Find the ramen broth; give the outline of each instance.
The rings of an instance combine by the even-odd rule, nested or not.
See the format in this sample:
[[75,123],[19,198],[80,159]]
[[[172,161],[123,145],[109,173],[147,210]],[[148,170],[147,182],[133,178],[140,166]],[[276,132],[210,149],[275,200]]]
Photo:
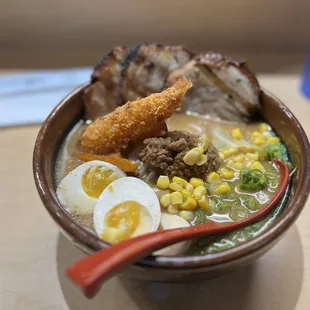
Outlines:
[[[197,225],[209,220],[220,222],[234,222],[246,217],[250,214],[255,213],[266,205],[271,199],[279,183],[279,175],[277,167],[269,161],[265,160],[260,161],[268,177],[268,185],[264,189],[255,191],[239,190],[241,165],[236,165],[237,156],[233,156],[223,157],[223,152],[228,149],[233,150],[241,147],[252,149],[253,133],[258,131],[259,123],[247,124],[238,124],[230,122],[216,121],[200,117],[195,115],[179,114],[175,114],[167,121],[168,131],[177,130],[185,131],[197,135],[207,135],[214,145],[222,154],[222,160],[221,168],[228,168],[235,173],[232,178],[225,180],[232,190],[229,194],[223,195],[215,195],[212,187],[212,183],[207,187],[209,202],[209,209],[205,211],[198,208],[194,211],[194,217],[190,222],[191,225]],[[284,204],[285,196],[271,215],[267,218],[243,229],[224,235],[213,237],[204,237],[193,241],[188,253],[190,255],[209,253],[226,249],[237,245],[256,236],[269,226],[281,210]],[[55,174],[56,186],[72,170],[83,163],[74,156],[80,151],[79,144],[79,139],[81,134],[88,125],[81,120],[72,130],[63,143],[56,162],[56,169]],[[158,175],[142,168],[140,171],[140,178],[148,183],[154,188],[158,196],[161,196],[166,192],[156,189],[156,180]],[[73,213],[71,215],[74,220],[81,225],[90,229],[94,230],[92,215],[84,215]],[[231,134],[232,130],[238,126],[243,135],[242,139],[232,139]],[[269,136],[274,136],[274,134],[268,125],[265,129]],[[167,209],[162,209],[162,212],[167,212]],[[138,160],[131,155],[131,159]],[[234,168],[238,166],[240,169]]]

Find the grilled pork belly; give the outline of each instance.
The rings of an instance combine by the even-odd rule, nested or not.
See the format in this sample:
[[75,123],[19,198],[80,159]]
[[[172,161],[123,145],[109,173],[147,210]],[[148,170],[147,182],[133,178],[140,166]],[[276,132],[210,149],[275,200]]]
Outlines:
[[218,54],[212,53],[208,53],[197,56],[182,67],[170,73],[166,81],[166,88],[173,84],[179,77],[183,76],[193,82],[193,86],[186,96],[182,109],[193,112],[225,120],[238,121],[248,121],[259,107],[259,100],[260,88],[257,80],[253,74],[249,71],[244,62],[238,62]]
[[86,118],[89,119],[94,120],[101,116],[114,110],[117,106],[121,104],[120,99],[119,88],[121,81],[122,72],[128,52],[127,47],[116,47],[106,56],[102,59],[94,69],[91,78],[92,84],[84,90],[84,98]]
[[123,79],[121,89],[122,103],[135,100],[139,98],[143,98],[153,93],[157,93],[162,91],[164,87],[164,82],[168,74],[172,71],[180,67],[189,61],[193,57],[193,53],[180,46],[164,46],[156,44],[141,44],[132,49],[129,53],[127,58],[125,67],[123,71]]
[[84,99],[86,111],[86,118],[93,120],[112,111],[118,106],[122,105],[129,101],[133,101],[139,98],[143,98],[153,93],[158,93],[175,83],[179,78],[184,77],[192,81],[193,86],[186,96],[182,111],[189,111],[224,120],[248,122],[259,108],[260,87],[256,78],[247,67],[245,62],[239,62],[218,54],[211,52],[194,56],[194,54],[181,46],[166,46],[155,44],[142,44],[130,49],[123,47],[116,47],[96,66],[91,77],[92,84],[85,90]]

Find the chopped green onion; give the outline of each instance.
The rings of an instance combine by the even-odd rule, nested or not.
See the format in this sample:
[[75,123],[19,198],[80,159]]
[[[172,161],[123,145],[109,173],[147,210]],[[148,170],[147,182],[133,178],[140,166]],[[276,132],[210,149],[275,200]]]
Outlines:
[[268,181],[266,174],[258,170],[254,170],[252,171],[248,169],[245,169],[240,172],[240,181],[239,188],[243,190],[255,191],[260,190],[261,190],[267,187]]

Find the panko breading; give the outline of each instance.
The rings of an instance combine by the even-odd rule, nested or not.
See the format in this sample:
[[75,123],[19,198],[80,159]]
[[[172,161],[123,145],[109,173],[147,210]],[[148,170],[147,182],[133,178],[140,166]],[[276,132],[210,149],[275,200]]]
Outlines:
[[162,128],[166,119],[170,117],[181,104],[186,93],[193,84],[181,77],[173,86],[160,93],[153,94],[145,98],[127,103],[106,116],[99,118],[87,128],[81,138],[81,146],[84,152],[95,154],[107,154],[119,151],[127,147],[130,142],[141,140],[151,136],[157,129]]

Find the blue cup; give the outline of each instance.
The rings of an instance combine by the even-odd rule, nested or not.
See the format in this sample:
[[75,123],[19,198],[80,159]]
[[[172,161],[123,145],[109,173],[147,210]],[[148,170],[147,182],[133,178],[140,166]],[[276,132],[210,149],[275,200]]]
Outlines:
[[310,50],[309,50],[306,61],[302,76],[301,89],[302,93],[309,99],[310,99]]

